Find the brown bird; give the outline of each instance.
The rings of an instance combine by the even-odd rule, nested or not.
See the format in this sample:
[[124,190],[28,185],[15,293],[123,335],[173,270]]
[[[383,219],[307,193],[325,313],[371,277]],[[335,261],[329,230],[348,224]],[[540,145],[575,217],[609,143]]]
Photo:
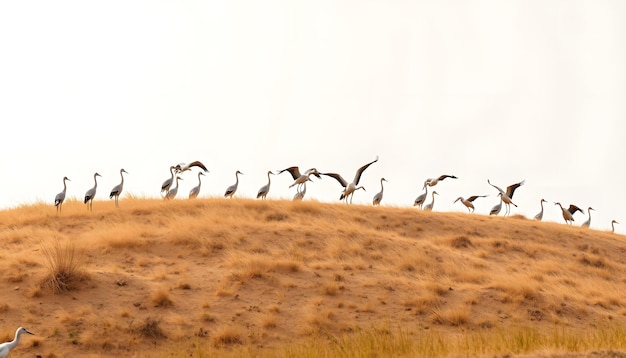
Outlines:
[[584,213],[580,208],[575,205],[571,204],[568,209],[563,208],[563,207],[560,202],[556,202],[555,205],[559,205],[562,211],[562,215],[567,224],[571,224],[574,220],[573,216],[576,211],[578,211],[584,214]]
[[506,216],[510,214],[510,206],[511,204],[517,207],[517,205],[512,202],[512,200],[515,190],[521,186],[525,183],[525,180],[522,181],[518,183],[514,184],[508,186],[506,192],[499,187],[490,183],[490,181],[488,178],[488,184],[492,186],[498,190],[502,195],[502,201],[506,204],[507,208],[505,215]]
[[473,201],[481,197],[487,197],[487,195],[475,195],[465,199],[462,197],[457,198],[453,203],[456,203],[457,201],[461,201],[461,203],[467,207],[468,211],[468,212],[473,213],[475,208],[473,204]]

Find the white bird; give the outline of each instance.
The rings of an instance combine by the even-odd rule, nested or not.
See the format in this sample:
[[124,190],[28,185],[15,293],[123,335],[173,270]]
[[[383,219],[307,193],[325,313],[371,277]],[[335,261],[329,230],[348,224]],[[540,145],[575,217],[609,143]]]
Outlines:
[[510,214],[510,206],[511,204],[517,207],[517,205],[512,202],[512,199],[515,191],[518,187],[522,186],[525,182],[525,180],[522,181],[508,186],[506,192],[497,186],[490,183],[490,181],[488,178],[488,184],[492,186],[498,190],[502,196],[502,201],[507,205],[507,209],[505,213],[505,216],[509,214]]
[[425,192],[419,195],[415,200],[413,206],[417,206],[421,209],[426,199],[428,192],[428,187],[426,186],[422,189],[425,189]]
[[344,189],[339,199],[342,200],[345,198],[347,204],[348,202],[348,196],[350,199],[350,205],[352,202],[352,198],[356,190],[361,189],[365,190],[363,186],[357,187],[362,174],[364,170],[372,164],[378,161],[378,155],[375,160],[360,167],[357,171],[353,181],[348,184],[346,180],[342,178],[340,174],[334,173],[320,173],[323,175],[329,176],[334,178],[341,184]]
[[163,195],[163,193],[167,194],[174,180],[174,170],[177,168],[174,166],[170,166],[170,169],[171,177],[167,179],[162,183],[161,188],[161,192]]
[[584,213],[580,208],[575,205],[571,204],[568,209],[563,208],[563,207],[560,202],[556,202],[555,205],[557,205],[561,208],[562,212],[562,215],[567,224],[571,224],[574,220],[573,215],[576,211],[579,211],[584,214]]
[[189,170],[193,167],[195,166],[201,168],[206,172],[208,172],[208,171],[204,164],[199,161],[193,161],[195,162],[187,163],[180,163],[175,166],[177,173],[181,173]]
[[228,197],[232,199],[232,198],[236,191],[238,187],[239,179],[238,180],[238,175],[241,174],[243,175],[243,173],[238,170],[236,172],[236,183],[228,187],[225,192],[224,197]]
[[295,181],[288,187],[290,188],[294,186],[298,185],[297,189],[299,190],[301,185],[305,183],[310,180],[310,176],[313,175],[321,179],[320,174],[316,168],[311,168],[304,172],[304,174],[300,174],[299,168],[297,166],[294,166],[278,171],[278,175],[286,171],[290,173]]
[[124,181],[123,173],[124,173],[128,174],[129,173],[122,168],[120,171],[121,181],[121,183],[115,186],[110,193],[110,199],[114,197],[115,197],[115,206],[118,207],[118,199],[121,193],[122,193]]
[[196,199],[199,194],[201,186],[201,182],[200,175],[205,176],[205,174],[203,172],[199,171],[198,174],[198,185],[190,190],[189,195],[189,199]]
[[303,183],[302,184],[302,190],[298,190],[296,194],[294,195],[293,200],[294,201],[302,201],[306,193],[306,182],[305,182]]
[[55,199],[54,204],[58,213],[61,212],[61,208],[66,196],[66,189],[67,189],[66,185],[66,181],[71,181],[66,175],[63,179],[63,187],[64,185],[63,191],[62,191],[55,196]]
[[374,196],[373,199],[373,205],[375,206],[380,205],[381,200],[382,202],[384,188],[383,185],[383,181],[388,181],[384,178],[381,178],[380,182],[381,184],[381,191]]
[[537,214],[535,215],[534,220],[541,221],[543,217],[544,208],[543,205],[544,202],[548,202],[546,200],[542,198],[540,202],[541,207],[541,211]]
[[503,200],[502,197],[502,193],[497,194],[500,198],[500,202],[491,209],[489,215],[496,215],[496,216],[500,213],[502,205]]
[[176,176],[175,185],[175,187],[174,187],[169,190],[168,191],[164,198],[168,200],[173,199],[176,197],[177,193],[179,187],[178,180],[184,180],[178,176]]
[[430,194],[432,194],[432,201],[428,204],[425,207],[424,205],[424,210],[427,211],[432,211],[434,206],[435,197],[434,196],[436,193],[437,195],[439,194],[435,191],[434,191]]
[[262,198],[260,199],[265,200],[268,193],[269,193],[271,181],[270,179],[270,175],[274,175],[275,174],[271,171],[268,171],[267,174],[268,179],[268,183],[260,188],[258,191],[256,199]]
[[460,201],[468,210],[468,212],[473,213],[475,209],[474,204],[473,206],[473,201],[481,197],[487,197],[487,195],[475,195],[465,199],[462,197],[457,198],[453,203],[457,203],[455,202]]
[[15,337],[12,341],[0,344],[0,358],[4,358],[8,357],[8,356],[12,349],[13,349],[18,345],[20,340],[20,336],[25,333],[33,335],[35,335],[24,327],[20,327],[16,330]]
[[614,224],[618,224],[620,223],[615,220],[612,220],[611,224],[612,226],[612,230],[613,234],[615,232],[614,225]]
[[590,211],[593,210],[595,211],[596,210],[591,207],[589,207],[588,210],[588,220],[584,222],[581,226],[584,227],[590,227],[591,219],[591,215]]
[[426,179],[424,183],[424,187],[429,186],[433,187],[434,186],[440,181],[441,181],[447,178],[458,179],[456,176],[452,175],[445,175],[445,174],[435,178],[430,178]]
[[90,189],[85,193],[84,202],[86,204],[89,202],[88,206],[89,210],[93,210],[92,209],[93,200],[96,194],[97,186],[97,181],[96,177],[101,176],[97,171],[94,175],[94,187]]

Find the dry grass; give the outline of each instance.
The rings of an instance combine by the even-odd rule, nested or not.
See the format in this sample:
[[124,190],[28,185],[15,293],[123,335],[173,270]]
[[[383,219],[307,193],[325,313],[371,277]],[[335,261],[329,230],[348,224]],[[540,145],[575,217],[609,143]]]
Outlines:
[[89,275],[85,267],[85,261],[84,254],[76,249],[74,244],[70,242],[62,243],[56,239],[52,244],[42,244],[41,249],[46,267],[48,268],[48,273],[41,283],[42,287],[49,288],[55,293],[70,291],[77,289],[84,283],[89,280]]

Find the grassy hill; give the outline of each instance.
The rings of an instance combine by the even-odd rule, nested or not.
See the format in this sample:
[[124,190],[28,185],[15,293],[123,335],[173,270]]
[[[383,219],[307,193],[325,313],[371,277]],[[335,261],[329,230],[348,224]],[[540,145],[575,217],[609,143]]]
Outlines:
[[616,357],[626,350],[626,245],[625,236],[561,224],[536,222],[520,216],[494,217],[456,213],[423,212],[409,208],[351,206],[316,202],[265,201],[213,199],[165,201],[124,197],[117,210],[112,202],[95,202],[93,212],[88,212],[81,202],[67,201],[60,216],[50,205],[33,205],[0,212],[0,341],[12,340],[16,327],[25,326],[36,336],[23,336],[13,355],[50,357],[127,356],[133,357],[230,355],[237,356],[488,356],[514,354],[550,355],[568,352],[613,351]]

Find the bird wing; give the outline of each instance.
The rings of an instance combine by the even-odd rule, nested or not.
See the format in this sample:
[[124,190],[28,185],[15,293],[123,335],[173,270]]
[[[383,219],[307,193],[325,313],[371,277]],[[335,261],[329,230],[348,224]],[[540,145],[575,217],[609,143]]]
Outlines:
[[301,175],[298,167],[297,166],[294,166],[278,171],[278,174],[280,174],[286,171],[288,171],[292,176],[294,180],[298,179]]
[[467,201],[472,202],[478,198],[481,197],[485,197],[488,195],[476,195],[469,197],[467,200]]
[[488,178],[488,184],[489,184],[498,190],[500,193],[505,194],[505,192],[499,187],[490,183],[490,181]]
[[450,178],[457,179],[457,177],[453,175],[442,175],[437,179],[439,180],[443,180],[447,178]]
[[583,210],[578,207],[575,205],[571,204],[567,210],[568,211],[573,215],[576,211],[578,211],[584,214]]
[[344,188],[347,187],[348,184],[345,179],[342,178],[341,175],[334,173],[321,173],[321,175],[324,175],[332,177],[336,179]]
[[316,168],[310,168],[312,169],[308,169],[305,173],[305,175],[309,175],[312,174],[320,179],[321,179],[321,177],[319,173]]
[[522,186],[525,182],[525,180],[521,181],[521,182],[508,186],[507,189],[506,193],[508,197],[512,199],[513,197],[514,192],[518,187]]
[[375,160],[371,162],[364,165],[357,170],[354,180],[354,184],[357,185],[364,170],[372,164],[378,161],[378,155]]
[[199,161],[194,161],[188,165],[188,168],[195,166],[202,168],[205,172],[208,171],[204,164]]

